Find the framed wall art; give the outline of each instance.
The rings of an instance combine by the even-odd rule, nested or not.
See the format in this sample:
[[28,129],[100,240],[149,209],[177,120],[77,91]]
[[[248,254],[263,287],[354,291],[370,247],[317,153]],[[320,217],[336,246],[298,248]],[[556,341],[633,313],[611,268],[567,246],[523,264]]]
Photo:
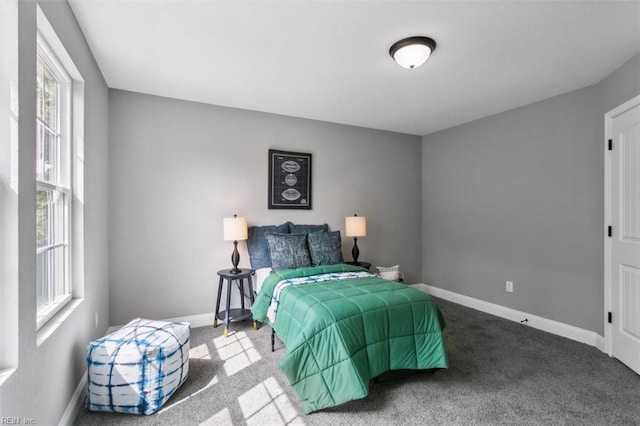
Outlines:
[[269,182],[268,209],[312,209],[311,196],[311,170],[312,154],[275,150],[269,149]]

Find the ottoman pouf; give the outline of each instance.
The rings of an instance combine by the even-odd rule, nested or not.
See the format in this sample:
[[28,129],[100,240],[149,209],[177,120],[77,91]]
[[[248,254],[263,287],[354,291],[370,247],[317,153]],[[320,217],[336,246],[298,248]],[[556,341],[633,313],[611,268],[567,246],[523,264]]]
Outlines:
[[90,343],[88,347],[87,361],[88,365],[88,388],[86,400],[86,408],[92,411],[102,411],[149,415],[159,410],[165,402],[187,378],[189,355],[189,322],[166,322],[141,319],[135,319],[117,331]]

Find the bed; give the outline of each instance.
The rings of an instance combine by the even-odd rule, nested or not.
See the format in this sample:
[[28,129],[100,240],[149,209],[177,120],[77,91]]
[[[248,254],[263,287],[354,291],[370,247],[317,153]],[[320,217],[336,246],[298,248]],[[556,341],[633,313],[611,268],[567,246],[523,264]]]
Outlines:
[[[407,285],[380,278],[361,267],[343,264],[339,231],[329,232],[328,228],[322,230],[282,233],[267,231],[260,235],[265,238],[272,271],[263,281],[252,309],[254,320],[269,323],[286,348],[286,352],[279,361],[279,365],[300,400],[301,408],[306,414],[367,396],[370,380],[389,370],[448,368],[448,363],[442,333],[445,324],[443,316],[430,296]],[[324,241],[320,248],[323,254],[319,254],[318,240]]]

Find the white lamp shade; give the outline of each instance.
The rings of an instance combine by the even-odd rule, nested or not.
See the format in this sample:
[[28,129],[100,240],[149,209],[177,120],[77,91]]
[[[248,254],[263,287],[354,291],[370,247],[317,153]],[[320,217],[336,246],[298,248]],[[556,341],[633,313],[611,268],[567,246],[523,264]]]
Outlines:
[[393,57],[398,64],[404,68],[409,69],[417,68],[425,62],[429,57],[432,51],[430,47],[423,44],[411,44],[400,48],[396,51]]
[[233,241],[246,240],[248,237],[248,232],[247,221],[245,217],[234,217],[230,218],[223,218],[224,241]]
[[360,216],[350,216],[345,218],[345,228],[346,236],[351,237],[362,237],[366,236],[366,217]]

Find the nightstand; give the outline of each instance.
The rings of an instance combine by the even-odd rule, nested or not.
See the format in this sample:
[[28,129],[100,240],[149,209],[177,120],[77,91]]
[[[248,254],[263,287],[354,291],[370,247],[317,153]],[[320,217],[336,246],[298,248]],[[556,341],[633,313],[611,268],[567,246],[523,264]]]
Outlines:
[[351,261],[347,262],[344,263],[351,265],[363,267],[367,269],[370,269],[371,265],[371,263],[362,261],[355,262]]
[[[244,284],[245,278],[248,282],[249,296],[252,306],[254,302],[254,296],[252,278],[253,270],[249,269],[240,269],[240,272],[235,273],[230,269],[224,269],[217,272],[220,277],[217,295],[213,327],[217,327],[219,320],[224,321],[225,326],[224,337],[228,337],[228,326],[230,322],[242,321],[252,317],[252,313],[250,309],[245,307],[245,299]],[[241,308],[230,309],[231,291],[234,281],[237,286],[240,293],[241,303]],[[223,285],[226,279],[227,284],[226,309],[221,312],[219,311]],[[255,331],[257,328],[257,324],[254,320],[253,325]]]

